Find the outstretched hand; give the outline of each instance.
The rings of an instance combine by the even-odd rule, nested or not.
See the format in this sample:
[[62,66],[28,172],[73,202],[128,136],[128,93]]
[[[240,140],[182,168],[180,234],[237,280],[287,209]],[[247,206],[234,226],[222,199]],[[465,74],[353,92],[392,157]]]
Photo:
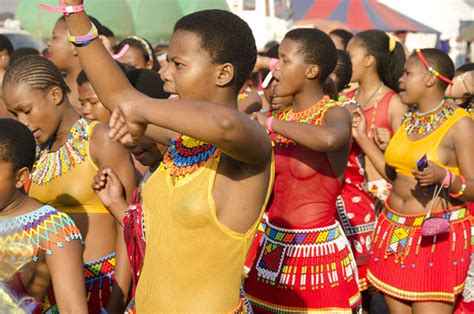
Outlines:
[[385,151],[388,145],[388,143],[390,140],[390,131],[386,128],[376,128],[375,130],[375,134],[374,139],[377,146],[383,151]]
[[254,112],[251,117],[251,119],[257,121],[262,127],[266,128],[267,126],[267,122],[270,117],[267,112]]
[[109,137],[114,140],[121,142],[122,144],[133,145],[137,143],[139,139],[143,136],[146,129],[146,124],[138,121],[134,116],[133,109],[131,105],[126,103],[122,103],[114,109],[114,110],[109,121],[109,125],[111,129],[109,132]]
[[442,184],[446,175],[446,169],[439,166],[432,161],[428,161],[428,166],[422,171],[413,171],[413,175],[418,182],[420,186],[424,187],[429,186],[435,184]]

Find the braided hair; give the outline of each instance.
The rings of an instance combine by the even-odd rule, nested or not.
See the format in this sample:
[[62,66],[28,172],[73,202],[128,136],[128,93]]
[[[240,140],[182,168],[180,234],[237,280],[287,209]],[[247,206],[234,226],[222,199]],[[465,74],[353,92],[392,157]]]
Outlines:
[[32,88],[43,91],[48,91],[51,87],[58,86],[62,91],[64,96],[71,92],[70,89],[66,83],[60,70],[49,60],[43,57],[36,55],[28,55],[18,59],[11,64],[5,74],[3,82],[3,88],[12,83],[17,84],[21,83],[26,84]]

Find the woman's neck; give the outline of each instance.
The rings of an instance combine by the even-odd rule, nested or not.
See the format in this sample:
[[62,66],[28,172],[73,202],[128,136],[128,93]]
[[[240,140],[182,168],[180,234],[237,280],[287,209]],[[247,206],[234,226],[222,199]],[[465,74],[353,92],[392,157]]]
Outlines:
[[320,101],[325,95],[323,90],[320,85],[311,84],[303,87],[301,91],[294,95],[293,106],[293,112],[300,112],[304,111],[308,109]]
[[60,124],[56,132],[55,137],[50,149],[51,151],[55,151],[59,149],[66,141],[69,135],[70,131],[72,127],[80,117],[80,116],[74,109],[70,104],[68,100],[66,99],[61,106],[63,106],[64,110]]
[[359,94],[365,96],[363,97],[368,97],[368,95],[372,94],[375,90],[379,88],[382,82],[380,78],[377,73],[373,72],[369,72],[360,80],[359,85]]
[[23,206],[23,205],[27,199],[28,198],[26,194],[22,192],[17,190],[15,194],[12,198],[12,201],[4,208],[0,210],[0,216],[5,216],[7,217],[16,216],[23,213],[21,210]]
[[417,112],[422,113],[429,112],[429,111],[434,109],[440,105],[444,98],[444,95],[441,93],[431,93],[429,94],[424,96],[418,103],[416,108]]

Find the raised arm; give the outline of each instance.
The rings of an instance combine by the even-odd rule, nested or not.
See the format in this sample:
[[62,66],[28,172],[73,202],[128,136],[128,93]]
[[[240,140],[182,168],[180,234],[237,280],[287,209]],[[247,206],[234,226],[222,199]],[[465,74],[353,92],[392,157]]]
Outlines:
[[[103,104],[111,110],[121,107],[121,112],[126,112],[125,118],[131,123],[151,124],[196,138],[216,145],[226,154],[245,163],[256,164],[269,161],[271,154],[271,144],[265,131],[246,117],[233,110],[209,103],[196,101],[166,100],[160,100],[152,99],[136,91],[129,83],[125,76],[119,69],[99,40],[95,40],[88,45],[77,49],[83,68]],[[72,14],[66,18],[71,35],[75,36],[87,34],[90,30],[91,26],[88,16],[83,12]],[[82,4],[81,0],[67,0],[65,4],[72,5]],[[133,110],[137,112],[133,116],[139,120],[130,119],[128,114],[132,114]],[[154,135],[146,135],[156,140]],[[168,139],[164,139],[159,143],[165,143]],[[140,136],[143,136],[143,128]]]

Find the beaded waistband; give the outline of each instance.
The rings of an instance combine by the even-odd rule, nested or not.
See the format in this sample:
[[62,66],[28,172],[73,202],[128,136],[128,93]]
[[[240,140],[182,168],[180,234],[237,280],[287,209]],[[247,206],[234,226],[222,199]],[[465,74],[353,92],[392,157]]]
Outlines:
[[87,283],[101,279],[105,277],[112,277],[115,272],[115,252],[108,255],[92,261],[88,262],[84,264],[84,276]]
[[[396,212],[391,209],[386,202],[384,214],[385,217],[392,222],[399,225],[415,227],[421,227],[425,219],[426,214],[424,213],[412,215],[403,215]],[[468,212],[465,206],[457,206],[446,209],[442,209],[431,212],[431,217],[440,217],[452,222],[466,218],[468,216]]]
[[295,230],[291,229],[285,229],[274,226],[269,222],[267,221],[266,225],[265,234],[267,238],[274,242],[279,243],[285,245],[310,245],[326,243],[335,240],[340,237],[341,228],[338,222],[330,226],[320,228]]

